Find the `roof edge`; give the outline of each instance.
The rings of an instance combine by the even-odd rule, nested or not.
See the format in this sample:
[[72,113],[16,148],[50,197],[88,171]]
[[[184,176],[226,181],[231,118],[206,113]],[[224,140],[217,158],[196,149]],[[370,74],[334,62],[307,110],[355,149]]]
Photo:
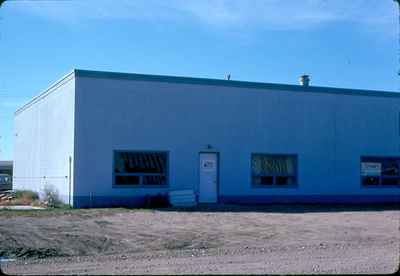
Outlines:
[[400,97],[400,93],[393,91],[374,90],[354,89],[317,86],[306,86],[286,84],[271,83],[253,82],[244,81],[228,80],[205,78],[185,77],[179,76],[157,75],[130,73],[86,70],[80,69],[75,69],[75,76],[91,78],[103,78],[128,80],[145,81],[151,81],[173,83],[193,84],[202,85],[249,88],[258,89],[296,91],[318,93],[324,93],[367,96],[388,97]]
[[68,73],[53,83],[45,90],[34,97],[29,101],[25,104],[20,107],[14,112],[14,116],[18,115],[19,114],[40,100],[44,98],[51,93],[57,88],[61,86],[74,77],[76,73],[76,72],[75,68]]

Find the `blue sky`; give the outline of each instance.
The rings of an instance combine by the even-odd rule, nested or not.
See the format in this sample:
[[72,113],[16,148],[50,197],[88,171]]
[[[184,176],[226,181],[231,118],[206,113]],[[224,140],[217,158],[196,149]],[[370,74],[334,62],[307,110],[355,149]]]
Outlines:
[[13,158],[13,114],[16,109],[74,68],[113,71],[214,78],[223,78],[228,71],[234,80],[297,84],[298,76],[305,73],[311,75],[311,85],[399,91],[400,83],[397,73],[399,68],[398,23],[399,16],[397,7],[393,0],[198,0],[136,0],[24,1],[5,1],[0,10],[0,160]]

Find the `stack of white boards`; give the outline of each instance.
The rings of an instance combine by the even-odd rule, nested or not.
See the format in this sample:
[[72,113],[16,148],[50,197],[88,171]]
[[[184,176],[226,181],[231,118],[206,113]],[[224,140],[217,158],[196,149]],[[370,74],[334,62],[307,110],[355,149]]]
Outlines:
[[195,194],[193,190],[178,190],[174,191],[170,191],[169,194],[169,200],[172,206],[177,207],[190,207],[195,206],[197,205],[196,198]]

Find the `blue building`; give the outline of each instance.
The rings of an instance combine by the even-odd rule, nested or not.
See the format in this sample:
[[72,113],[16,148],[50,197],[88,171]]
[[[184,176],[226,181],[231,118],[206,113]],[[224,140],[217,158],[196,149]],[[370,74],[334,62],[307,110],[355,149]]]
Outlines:
[[359,90],[309,86],[306,77],[301,85],[290,85],[223,80],[121,73],[80,70],[74,70],[15,112],[14,188],[41,191],[46,184],[54,186],[63,200],[75,207],[134,205],[142,204],[146,195],[166,194],[171,191],[193,190],[198,202],[247,203],[261,204],[266,203],[322,202],[341,203],[382,202],[400,202],[400,94],[393,92]]

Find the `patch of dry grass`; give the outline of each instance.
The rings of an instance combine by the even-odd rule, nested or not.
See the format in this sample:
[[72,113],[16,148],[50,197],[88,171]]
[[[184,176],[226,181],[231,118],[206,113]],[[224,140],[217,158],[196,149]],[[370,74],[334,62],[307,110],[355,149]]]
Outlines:
[[15,190],[17,191],[6,194],[5,195],[0,202],[0,206],[6,206],[25,205],[32,205],[32,203],[37,202],[39,201],[39,197],[38,193],[33,191],[27,190]]

